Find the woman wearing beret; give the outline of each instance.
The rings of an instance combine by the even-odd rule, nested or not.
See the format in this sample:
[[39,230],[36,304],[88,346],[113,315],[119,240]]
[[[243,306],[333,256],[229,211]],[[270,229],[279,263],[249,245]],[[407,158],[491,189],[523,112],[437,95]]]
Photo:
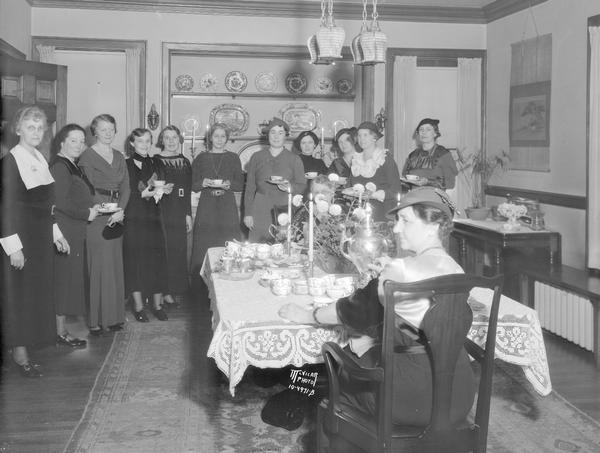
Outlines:
[[397,165],[389,151],[378,146],[377,142],[382,136],[375,124],[371,122],[363,122],[358,127],[358,143],[363,152],[354,154],[352,161],[351,168],[350,185],[359,184],[365,185],[370,182],[377,186],[377,191],[370,201],[373,209],[373,221],[384,221],[386,212],[393,208],[397,202],[397,196],[401,189]]
[[444,189],[453,189],[458,171],[454,160],[450,151],[441,145],[437,144],[437,138],[441,136],[439,129],[439,120],[429,118],[425,118],[420,121],[415,131],[415,138],[418,144],[418,148],[411,152],[407,158],[402,171],[402,177],[410,174],[419,176],[423,179],[420,185],[430,185]]
[[314,152],[320,141],[316,135],[311,131],[303,131],[295,138],[293,145],[293,150],[298,153],[302,161],[305,173],[310,172],[316,172],[318,175],[327,173],[327,168],[322,159],[313,157]]
[[[264,242],[270,239],[269,226],[274,222],[274,209],[279,206],[285,206],[288,202],[288,189],[293,194],[302,194],[306,185],[303,165],[300,157],[288,150],[284,146],[286,138],[289,133],[289,125],[281,119],[273,118],[265,129],[269,143],[269,149],[259,151],[252,155],[247,166],[247,178],[244,199],[244,223],[249,230],[249,240],[253,242]],[[283,178],[285,184],[274,184],[270,183],[272,175]]]

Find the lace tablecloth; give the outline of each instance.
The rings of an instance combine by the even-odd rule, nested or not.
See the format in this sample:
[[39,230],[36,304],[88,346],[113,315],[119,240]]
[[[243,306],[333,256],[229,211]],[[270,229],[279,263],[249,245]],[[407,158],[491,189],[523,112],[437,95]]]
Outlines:
[[[293,324],[280,318],[277,312],[282,305],[292,302],[312,308],[312,296],[291,295],[284,297],[275,296],[269,289],[260,285],[256,274],[247,280],[233,281],[214,271],[223,248],[210,248],[200,273],[208,287],[213,315],[212,325],[214,333],[206,356],[215,359],[217,367],[228,377],[230,393],[234,395],[236,386],[241,380],[247,367],[251,365],[260,368],[282,368],[289,365],[300,367],[305,364],[322,362],[321,347],[325,342],[333,341],[344,345],[346,341],[345,332],[340,328],[325,328],[314,326]],[[545,348],[538,317],[535,311],[511,299],[502,296],[497,333],[496,357],[507,362],[520,365],[536,391],[543,395],[550,393],[551,386]],[[493,293],[486,289],[477,288],[472,291],[470,301],[474,315],[474,321],[468,336],[478,344],[484,344],[487,330],[487,316]]]

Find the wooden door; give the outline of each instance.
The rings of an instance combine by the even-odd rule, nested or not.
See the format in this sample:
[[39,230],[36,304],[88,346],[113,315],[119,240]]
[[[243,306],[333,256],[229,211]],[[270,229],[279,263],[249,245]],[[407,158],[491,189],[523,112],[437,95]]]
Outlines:
[[67,67],[58,65],[23,60],[1,55],[0,60],[1,94],[1,152],[2,156],[18,143],[18,138],[12,129],[14,117],[19,108],[26,105],[37,105],[44,110],[48,118],[48,130],[39,148],[40,152],[49,160],[50,154],[50,144],[55,132],[65,125],[66,117],[67,75]]

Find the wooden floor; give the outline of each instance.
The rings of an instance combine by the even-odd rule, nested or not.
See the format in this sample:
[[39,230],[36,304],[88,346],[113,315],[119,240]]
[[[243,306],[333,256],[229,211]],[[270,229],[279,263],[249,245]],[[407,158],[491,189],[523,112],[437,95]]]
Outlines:
[[[97,374],[112,343],[112,333],[100,338],[91,337],[87,349],[74,351],[64,347],[49,347],[34,353],[35,358],[43,365],[45,374],[44,378],[29,380],[22,378],[10,364],[4,364],[0,378],[0,452],[47,453],[61,452],[71,433],[82,415]],[[554,389],[573,404],[600,422],[600,372],[594,367],[592,354],[551,334],[545,334],[552,381]],[[170,317],[185,317],[203,327],[197,330],[206,333],[198,336],[198,343],[192,346],[190,353],[201,357],[205,356],[210,336],[210,318],[205,288],[201,287],[195,290],[196,297],[187,300],[183,307],[170,313]],[[197,371],[197,379],[208,379],[211,373],[194,367]],[[74,333],[85,333],[80,322],[70,325]]]

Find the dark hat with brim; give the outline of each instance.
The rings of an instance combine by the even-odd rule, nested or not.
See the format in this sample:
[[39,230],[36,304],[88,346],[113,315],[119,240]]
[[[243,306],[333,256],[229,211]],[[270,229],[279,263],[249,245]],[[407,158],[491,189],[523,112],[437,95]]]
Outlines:
[[379,130],[377,126],[372,122],[368,121],[364,121],[366,122],[362,122],[358,127],[357,130],[365,129],[370,131],[375,135],[376,139],[380,139],[383,135]]
[[427,124],[428,124],[436,128],[438,127],[440,121],[437,119],[427,118],[423,118],[419,123],[416,128],[417,132],[422,125]]
[[421,204],[434,207],[445,213],[449,219],[452,219],[456,210],[454,204],[446,193],[446,192],[441,189],[428,186],[416,188],[410,191],[402,197],[398,205],[387,213],[388,218],[394,219],[397,212],[403,208],[417,204]]

